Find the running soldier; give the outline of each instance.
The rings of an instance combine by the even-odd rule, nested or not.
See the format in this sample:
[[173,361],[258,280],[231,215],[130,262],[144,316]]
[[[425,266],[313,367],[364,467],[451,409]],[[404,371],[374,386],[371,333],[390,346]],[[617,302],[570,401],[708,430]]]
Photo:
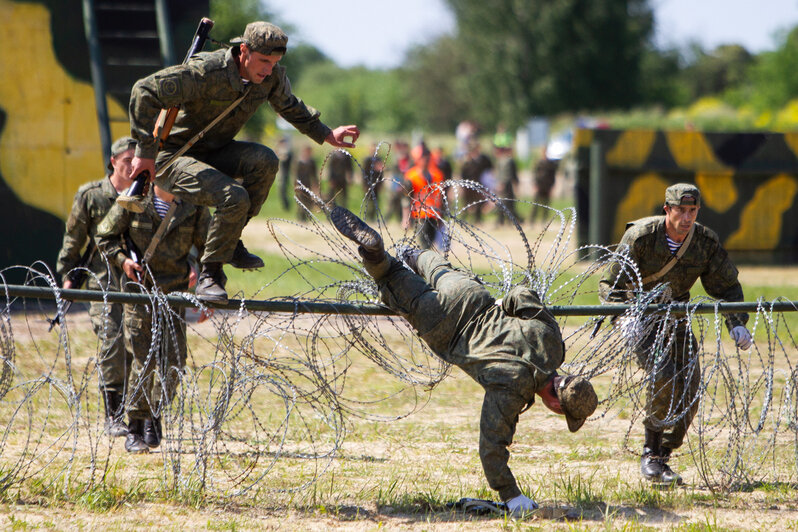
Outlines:
[[[629,223],[618,248],[628,248],[630,258],[638,266],[644,290],[650,290],[661,283],[668,283],[670,290],[670,301],[689,302],[691,288],[700,277],[705,291],[716,299],[733,302],[744,301],[737,270],[714,231],[696,222],[701,202],[699,189],[695,185],[682,183],[667,187],[665,194],[664,215],[648,217]],[[638,363],[648,374],[651,384],[646,404],[645,439],[640,469],[643,477],[653,482],[669,484],[682,484],[682,479],[667,463],[673,450],[681,446],[699,405],[697,398],[701,380],[697,342],[687,318],[669,318],[658,321],[649,331],[638,331],[631,318],[621,318],[618,322],[622,332],[634,347]],[[616,262],[611,265],[599,284],[599,294],[602,302],[624,303],[635,299],[633,273]],[[726,325],[738,348],[745,350],[752,346],[752,337],[746,327],[748,314],[726,314]],[[663,357],[658,357],[658,353],[668,353]]]

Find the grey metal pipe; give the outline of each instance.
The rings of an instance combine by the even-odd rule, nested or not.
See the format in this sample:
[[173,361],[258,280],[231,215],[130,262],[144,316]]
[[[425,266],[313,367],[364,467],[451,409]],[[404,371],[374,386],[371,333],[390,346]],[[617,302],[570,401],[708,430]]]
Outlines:
[[[279,301],[271,300],[247,300],[231,299],[225,304],[208,303],[207,307],[231,310],[238,310],[242,305],[249,311],[267,312],[363,315],[397,315],[394,311],[382,305],[365,303],[359,304],[324,302],[311,302],[293,298],[285,298]],[[652,304],[645,309],[645,313],[662,313],[668,310],[675,314],[684,314],[688,312],[699,314],[714,314],[717,307],[717,312],[723,314],[745,312],[756,312],[759,307],[779,312],[787,312],[798,311],[798,301],[779,301],[775,302],[732,302],[706,303],[691,305],[681,303],[677,304]],[[113,303],[136,304],[148,304],[151,300],[149,295],[132,293],[69,289],[60,289],[61,299],[76,301],[107,301]],[[556,316],[618,316],[630,309],[633,305],[623,304],[612,305],[583,305],[549,306],[549,310]],[[48,287],[13,285],[0,286],[0,297],[4,292],[8,298],[18,297],[55,300],[56,296],[53,290]],[[195,307],[190,300],[178,295],[169,295],[165,297],[170,305],[177,307]]]

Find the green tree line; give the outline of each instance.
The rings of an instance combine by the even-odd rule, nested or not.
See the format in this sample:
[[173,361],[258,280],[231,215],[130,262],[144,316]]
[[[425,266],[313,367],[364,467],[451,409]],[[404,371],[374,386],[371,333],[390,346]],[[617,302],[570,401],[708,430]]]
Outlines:
[[[451,132],[460,120],[471,119],[490,129],[501,123],[512,129],[523,124],[531,117],[583,114],[605,116],[618,126],[632,125],[743,129],[775,129],[798,126],[798,29],[798,25],[777,35],[773,50],[754,54],[734,42],[708,51],[695,43],[682,48],[660,49],[653,43],[654,17],[651,0],[491,0],[445,0],[456,19],[455,31],[409,50],[401,66],[392,69],[342,68],[310,45],[291,46],[284,60],[296,94],[308,103],[324,111],[324,120],[330,124],[357,123],[361,128],[381,132],[400,132],[420,128],[432,132]],[[211,0],[211,16],[216,21],[215,38],[222,40],[238,35],[249,20],[266,19],[281,25],[291,35],[292,28],[272,15],[271,3],[254,0]],[[253,132],[274,118],[265,111],[249,126]]]

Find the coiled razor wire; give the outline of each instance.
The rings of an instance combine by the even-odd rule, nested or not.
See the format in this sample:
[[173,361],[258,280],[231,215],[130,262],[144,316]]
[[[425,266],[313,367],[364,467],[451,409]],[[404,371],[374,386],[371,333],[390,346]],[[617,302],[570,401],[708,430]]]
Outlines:
[[[403,320],[379,306],[377,286],[361,266],[355,246],[336,232],[317,208],[322,201],[306,188],[303,197],[316,198],[313,205],[296,202],[311,217],[306,223],[271,218],[266,224],[290,266],[258,292],[279,288],[282,277],[299,276],[307,287],[292,296],[260,301],[278,310],[263,310],[255,300],[233,300],[225,312],[216,312],[205,327],[188,320],[188,359],[174,399],[151,404],[163,420],[159,483],[171,489],[235,495],[256,491],[298,491],[316,482],[338,454],[353,420],[360,418],[390,422],[423,409],[436,385],[449,374],[451,368],[433,355]],[[453,180],[438,185],[444,201],[439,220],[445,237],[444,253],[455,266],[473,271],[497,298],[519,283],[527,283],[560,316],[568,353],[564,371],[607,383],[593,421],[623,418],[628,425],[623,447],[637,455],[640,429],[654,376],[637,365],[640,340],[651,334],[656,340],[642,356],[653,368],[673,341],[677,322],[696,335],[697,349],[687,349],[688,360],[673,382],[701,373],[695,402],[674,396],[663,427],[680,421],[697,402],[697,412],[681,455],[691,456],[706,487],[725,491],[750,482],[794,482],[798,471],[798,370],[795,366],[796,342],[783,310],[794,310],[790,301],[758,302],[748,326],[758,339],[751,351],[739,352],[725,334],[720,303],[710,315],[694,311],[713,303],[700,297],[680,306],[668,303],[668,286],[642,292],[639,271],[623,249],[589,246],[573,249],[575,210],[549,210],[549,221],[535,234],[528,234],[503,200],[477,183]],[[40,264],[0,269],[5,304],[0,311],[0,490],[7,490],[34,478],[57,486],[82,485],[88,487],[120,473],[116,453],[122,443],[103,434],[104,410],[98,387],[99,342],[92,332],[64,312],[66,292],[59,289],[52,272]],[[586,299],[598,303],[596,280],[616,261],[638,281],[637,298],[621,312],[596,310],[593,317],[573,319],[556,310]],[[192,294],[168,295],[141,287],[151,311],[153,338],[149,356],[156,357],[174,343],[181,318],[176,300],[204,309]],[[468,223],[463,216],[474,206],[504,210],[522,250],[521,256],[485,228]],[[378,207],[375,226],[384,237],[387,250],[395,255],[415,242],[414,227],[393,235]],[[385,377],[367,398],[352,395],[347,383],[362,376],[366,366],[376,367]],[[45,320],[53,313],[30,294],[11,294],[22,289],[45,291],[55,303],[61,326],[48,333]],[[375,200],[379,184],[403,186],[396,178],[372,176],[361,206],[361,215]],[[23,287],[9,286],[4,276],[21,269],[28,276]],[[100,292],[106,314],[119,294]],[[385,414],[385,404],[412,404],[406,411]],[[478,193],[480,201],[463,204],[464,188]],[[128,393],[142,384],[129,382]],[[124,473],[138,475],[133,464]],[[167,368],[157,369],[161,381]]]

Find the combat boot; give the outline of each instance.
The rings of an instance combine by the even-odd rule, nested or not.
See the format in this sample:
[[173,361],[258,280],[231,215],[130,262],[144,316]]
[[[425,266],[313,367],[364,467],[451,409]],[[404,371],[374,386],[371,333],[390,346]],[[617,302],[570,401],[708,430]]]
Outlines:
[[353,213],[345,208],[339,206],[335,206],[330,210],[329,215],[331,221],[336,229],[345,237],[359,244],[358,251],[365,261],[376,263],[381,262],[385,256],[383,241],[378,232],[369,226]]
[[262,268],[264,264],[263,260],[259,257],[249,252],[240,239],[237,244],[232,257],[229,263],[234,267],[240,269],[255,269]]
[[125,449],[127,452],[136,454],[149,452],[149,448],[144,439],[144,419],[130,419],[128,425],[128,432],[125,444]]
[[682,485],[683,483],[681,476],[676,473],[669,467],[668,463],[672,450],[666,447],[660,447],[660,454],[662,466],[662,472],[661,481],[664,483]]
[[662,446],[662,432],[656,432],[646,428],[644,451],[641,460],[641,473],[646,479],[656,483],[665,484],[678,485],[682,485],[682,478],[671,469],[667,463],[670,457],[671,449]]
[[198,299],[204,302],[224,303],[228,303],[228,296],[225,290],[226,277],[223,271],[223,264],[220,262],[203,263],[195,293]]
[[119,437],[128,435],[128,426],[123,422],[122,394],[114,391],[103,391],[102,394],[104,402],[105,412],[105,418],[104,429],[107,434],[112,437]]
[[662,464],[660,460],[660,450],[662,438],[662,432],[658,432],[645,428],[645,440],[643,453],[641,459],[641,473],[644,478],[653,482],[660,482],[662,475]]
[[162,431],[161,416],[152,416],[149,418],[144,420],[143,439],[146,444],[149,448],[157,448],[160,444],[162,437]]

